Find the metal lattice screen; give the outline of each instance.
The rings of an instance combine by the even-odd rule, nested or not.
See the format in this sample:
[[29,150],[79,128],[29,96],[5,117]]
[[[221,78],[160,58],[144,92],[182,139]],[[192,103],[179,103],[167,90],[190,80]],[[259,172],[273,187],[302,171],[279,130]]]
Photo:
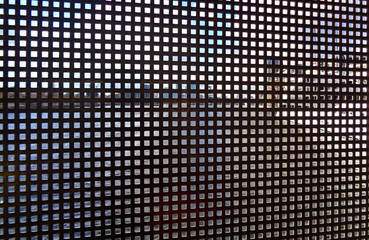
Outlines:
[[368,124],[367,119],[368,5],[366,0],[289,1],[283,0],[201,1],[138,0],[104,1],[0,0],[0,109],[1,149],[0,168],[0,239],[310,239],[368,239]]

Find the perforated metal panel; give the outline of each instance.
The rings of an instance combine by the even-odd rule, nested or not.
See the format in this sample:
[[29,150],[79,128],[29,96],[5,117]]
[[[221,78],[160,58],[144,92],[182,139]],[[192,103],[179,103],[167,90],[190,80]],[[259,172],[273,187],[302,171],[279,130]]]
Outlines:
[[122,0],[102,1],[0,0],[0,138],[0,239],[299,239],[368,239],[368,95],[367,91],[368,79],[368,4],[366,0],[290,1],[268,0],[217,1]]

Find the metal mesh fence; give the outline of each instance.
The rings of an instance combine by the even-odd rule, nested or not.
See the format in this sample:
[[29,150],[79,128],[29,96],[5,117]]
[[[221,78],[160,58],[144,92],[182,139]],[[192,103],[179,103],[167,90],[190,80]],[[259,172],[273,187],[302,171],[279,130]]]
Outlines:
[[368,95],[367,90],[368,82],[368,4],[366,0],[291,1],[281,0],[200,1],[168,0],[57,1],[50,0],[0,0],[0,239],[305,239],[368,239]]

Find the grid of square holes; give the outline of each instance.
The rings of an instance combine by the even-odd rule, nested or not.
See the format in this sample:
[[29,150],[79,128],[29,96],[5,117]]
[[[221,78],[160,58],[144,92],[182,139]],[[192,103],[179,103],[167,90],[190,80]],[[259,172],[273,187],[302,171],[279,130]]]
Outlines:
[[0,0],[0,150],[0,239],[137,239],[368,239],[368,112],[367,108],[368,62],[368,4],[366,0],[297,1],[293,0],[240,0],[215,2],[175,0],[120,0],[104,1]]

